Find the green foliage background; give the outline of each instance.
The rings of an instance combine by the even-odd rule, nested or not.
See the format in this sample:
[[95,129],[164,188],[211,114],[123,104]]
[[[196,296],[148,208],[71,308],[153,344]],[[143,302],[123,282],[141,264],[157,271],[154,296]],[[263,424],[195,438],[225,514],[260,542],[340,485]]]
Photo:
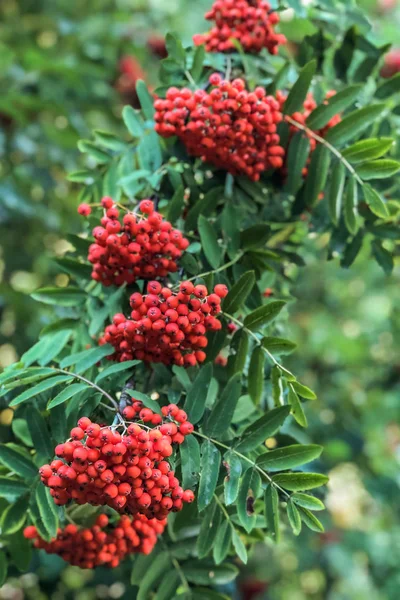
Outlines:
[[[290,314],[290,336],[302,349],[287,364],[297,373],[306,373],[305,382],[318,392],[319,403],[307,406],[310,428],[304,434],[304,440],[323,444],[326,449],[322,458],[333,479],[328,500],[329,515],[323,517],[327,532],[320,538],[303,533],[299,538],[256,554],[243,573],[242,582],[257,579],[268,582],[268,588],[259,598],[282,600],[324,599],[345,600],[396,598],[399,584],[400,530],[398,507],[398,468],[400,445],[398,418],[400,319],[398,304],[398,267],[389,279],[364,250],[349,271],[339,269],[338,261],[324,262],[326,239],[309,236],[305,257],[306,267],[294,267],[289,275],[297,281],[294,294],[298,299]],[[81,228],[76,214],[79,186],[66,180],[66,174],[83,166],[75,144],[95,128],[122,133],[121,102],[113,87],[117,74],[118,57],[129,52],[138,57],[154,84],[157,60],[146,51],[146,35],[153,31],[177,30],[187,42],[196,29],[209,2],[109,2],[102,0],[85,3],[43,0],[3,0],[0,9],[0,79],[2,83],[0,149],[0,366],[6,366],[26,350],[50,318],[50,312],[25,294],[50,283],[65,284],[50,256],[63,254],[68,247],[63,233]],[[83,574],[70,567],[65,569],[54,557],[36,557],[32,575],[10,577],[10,583],[23,588],[27,597],[72,597],[82,600],[97,597],[120,597],[121,588],[110,573]],[[306,33],[312,33],[312,24],[306,24],[304,32],[289,23],[286,32],[297,40]],[[392,26],[380,25],[373,40],[383,45]],[[6,442],[10,431],[4,411],[0,435]],[[128,574],[121,573],[121,582],[130,580]],[[274,289],[272,277],[264,283]]]

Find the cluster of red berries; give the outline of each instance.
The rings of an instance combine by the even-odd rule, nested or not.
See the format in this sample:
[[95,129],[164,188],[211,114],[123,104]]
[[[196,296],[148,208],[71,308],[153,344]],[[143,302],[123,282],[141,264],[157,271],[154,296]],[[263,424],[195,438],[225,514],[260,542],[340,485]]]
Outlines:
[[212,91],[170,88],[167,92],[166,99],[155,100],[155,130],[163,137],[177,136],[184,144],[189,154],[200,157],[204,162],[209,162],[233,175],[243,174],[255,181],[260,180],[260,174],[270,168],[281,168],[283,163],[284,150],[279,144],[280,139],[277,133],[277,124],[283,120],[279,102],[271,96],[267,95],[264,88],[258,87],[252,92],[247,91],[245,83],[241,78],[230,81],[223,80],[219,74],[214,73],[209,80],[213,87]]
[[263,0],[216,0],[212,8],[205,16],[206,20],[215,21],[215,25],[207,34],[198,34],[193,37],[194,43],[198,45],[205,44],[207,52],[231,52],[236,50],[233,39],[239,42],[246,53],[259,53],[265,47],[270,54],[277,54],[279,45],[287,42],[284,35],[275,32],[274,28],[280,20],[277,12],[271,12],[271,5]]
[[179,230],[173,228],[170,222],[163,219],[162,215],[154,210],[154,203],[150,200],[141,201],[139,207],[141,214],[125,213],[121,223],[119,219],[120,211],[115,207],[112,198],[106,197],[100,201],[105,210],[105,214],[101,220],[101,226],[95,227],[93,231],[93,235],[96,241],[90,246],[88,258],[93,265],[92,278],[106,286],[114,285],[131,284],[140,279],[150,279],[166,277],[170,273],[178,271],[177,261],[181,256],[183,251],[189,246],[189,242]]
[[45,550],[48,554],[57,554],[72,565],[85,569],[91,569],[98,566],[117,567],[127,555],[139,553],[150,554],[157,542],[157,536],[163,533],[166,524],[166,520],[149,519],[141,514],[132,519],[127,516],[122,516],[117,524],[109,527],[108,515],[102,514],[97,517],[95,524],[91,528],[80,529],[74,524],[69,524],[63,529],[58,530],[56,538],[49,542],[42,539],[35,526],[29,526],[24,529],[25,538],[33,540],[34,547]]
[[214,293],[210,294],[204,285],[195,285],[189,281],[180,283],[179,293],[174,293],[170,288],[164,287],[157,281],[150,281],[147,287],[147,296],[135,292],[130,298],[131,318],[127,318],[122,314],[116,314],[113,319],[113,324],[108,326],[99,341],[100,346],[109,343],[115,347],[115,353],[108,359],[122,362],[134,359],[188,367],[204,362],[206,355],[204,351],[208,342],[205,332],[221,330],[221,323],[216,317],[221,310],[221,301],[228,293],[227,286],[220,284],[215,286]]
[[[306,126],[306,122],[311,113],[316,109],[318,105],[314,98],[313,94],[309,93],[303,105],[303,110],[292,114],[291,118],[301,125]],[[324,138],[329,130],[341,121],[341,115],[338,114],[333,116],[327,124],[323,128],[314,131],[318,136]],[[307,164],[309,164],[311,157],[311,155],[317,147],[317,140],[309,134],[305,132],[309,140],[310,146],[310,154]],[[276,97],[282,109],[287,97],[283,92],[278,91]],[[290,132],[290,138],[300,130],[294,125],[290,124],[289,130]],[[329,91],[326,95],[324,102],[325,104],[337,92],[333,91]],[[308,172],[307,165],[303,170],[303,176],[306,177]],[[286,175],[286,169],[284,165],[283,173]]]
[[181,510],[184,502],[192,502],[195,496],[191,490],[184,491],[166,459],[173,454],[173,444],[181,444],[186,436],[193,432],[193,425],[187,421],[187,414],[174,405],[163,408],[164,424],[162,417],[143,407],[142,402],[134,402],[133,406],[127,406],[123,412],[125,417],[156,425],[154,428],[135,422],[130,423],[122,435],[113,427],[101,427],[86,417],[80,419],[77,427],[71,429],[71,439],[56,447],[55,453],[58,458],[49,465],[44,465],[39,470],[42,482],[50,488],[50,492],[57,505],[66,505],[71,499],[80,504],[90,504],[96,506],[107,505],[119,512],[125,512],[132,515],[143,514],[147,517],[162,520],[172,511],[176,512]]

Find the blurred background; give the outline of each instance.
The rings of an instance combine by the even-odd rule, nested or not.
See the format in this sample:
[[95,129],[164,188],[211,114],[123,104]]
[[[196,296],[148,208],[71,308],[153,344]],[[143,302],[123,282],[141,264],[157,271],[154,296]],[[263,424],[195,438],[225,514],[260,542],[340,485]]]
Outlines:
[[[67,180],[67,173],[83,167],[76,144],[80,138],[89,137],[92,128],[119,132],[122,105],[136,103],[134,83],[139,77],[156,86],[158,62],[164,55],[163,35],[169,30],[177,31],[188,44],[193,33],[208,29],[202,17],[211,0],[89,0],[80,3],[69,0],[0,0],[0,316],[0,369],[15,361],[34,342],[47,318],[47,308],[28,298],[31,291],[46,284],[67,285],[68,277],[60,274],[51,257],[63,254],[69,248],[65,233],[78,231],[79,182]],[[400,585],[400,429],[399,425],[400,341],[399,268],[389,279],[369,257],[360,255],[349,271],[341,268],[337,262],[326,262],[325,238],[315,238],[310,233],[304,253],[306,267],[294,267],[290,274],[296,282],[290,324],[290,338],[297,341],[300,349],[287,364],[318,392],[318,401],[307,405],[310,428],[302,436],[325,446],[321,468],[327,470],[331,478],[327,501],[329,510],[322,516],[327,533],[320,535],[305,532],[295,540],[289,531],[282,546],[263,545],[243,571],[238,588],[225,591],[237,600],[398,600]],[[0,591],[0,599],[56,599],[135,598],[126,584],[129,570],[85,572],[65,565],[60,559],[36,554],[25,575],[15,574]],[[359,0],[372,22],[371,40],[381,45],[399,42],[400,3],[395,0]],[[400,70],[400,51],[393,50],[386,58],[387,75]],[[0,428],[12,427],[12,412],[0,404]],[[301,38],[302,30],[293,26],[293,13],[284,14],[286,32]]]

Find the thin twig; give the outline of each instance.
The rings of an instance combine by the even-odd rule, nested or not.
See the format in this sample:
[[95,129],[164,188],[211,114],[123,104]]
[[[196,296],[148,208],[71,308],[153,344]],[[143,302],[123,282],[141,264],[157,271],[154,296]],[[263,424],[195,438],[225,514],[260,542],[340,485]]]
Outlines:
[[65,370],[57,368],[53,368],[54,371],[69,375],[73,378],[79,379],[87,384],[91,387],[95,389],[108,399],[118,412],[118,404],[115,399],[111,397],[108,393],[93,382],[78,374]]
[[[217,269],[196,275],[186,281],[186,282],[190,282],[195,280],[198,279],[203,278],[209,275],[221,272],[227,269],[238,262],[242,257],[244,253],[239,253],[236,257],[229,262],[225,264]],[[171,289],[176,289],[180,286],[176,285]]]
[[342,163],[361,186],[365,184],[364,183],[350,163],[343,156],[340,151],[335,148],[335,147],[322,137],[306,126],[298,122],[291,117],[285,114],[284,120],[289,123],[296,128],[305,132],[309,136],[329,149]]
[[221,314],[231,321],[235,323],[242,329],[252,337],[263,350],[274,364],[279,367],[282,366],[278,362],[268,350],[262,346],[262,344],[260,340],[254,332],[247,328],[245,326],[242,322],[231,315],[227,313],[223,312]]

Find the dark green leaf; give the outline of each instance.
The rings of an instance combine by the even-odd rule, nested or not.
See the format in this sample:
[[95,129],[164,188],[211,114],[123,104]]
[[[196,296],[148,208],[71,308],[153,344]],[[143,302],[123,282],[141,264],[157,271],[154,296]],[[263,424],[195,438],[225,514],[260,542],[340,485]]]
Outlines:
[[213,556],[214,560],[217,565],[221,564],[226,557],[230,549],[232,541],[232,526],[228,520],[224,520],[218,530],[215,542],[213,548]]
[[32,298],[40,302],[47,304],[72,307],[83,302],[86,298],[86,293],[82,290],[73,287],[63,288],[42,288],[31,294]]
[[363,163],[357,167],[357,172],[360,177],[365,180],[382,179],[391,177],[395,174],[400,170],[400,164],[398,161],[390,159],[380,159]]
[[331,97],[323,104],[317,107],[310,115],[307,119],[307,126],[314,130],[318,130],[324,127],[331,119],[331,118],[347,109],[357,98],[362,88],[362,85],[351,85]]
[[285,102],[283,109],[284,114],[288,114],[290,115],[302,109],[305,100],[313,78],[316,72],[317,62],[313,59],[303,67],[296,82],[292,88]]
[[65,258],[54,259],[54,262],[60,267],[62,271],[70,275],[76,279],[83,279],[90,280],[92,272],[92,266],[85,263],[82,263],[75,259],[67,257],[63,257]]
[[383,247],[382,243],[376,240],[372,241],[372,251],[374,256],[378,263],[383,269],[386,274],[389,275],[391,274],[394,268],[394,259],[391,253]]
[[77,394],[91,387],[85,383],[72,383],[72,384],[62,389],[60,393],[55,396],[48,404],[47,409],[49,410],[65,402]]
[[137,391],[136,390],[126,389],[126,393],[128,394],[135,400],[142,402],[145,407],[160,415],[161,415],[161,410],[160,406],[157,401],[154,400],[147,395]]
[[367,127],[376,121],[386,109],[386,104],[375,104],[357,110],[351,113],[347,116],[339,123],[332,128],[326,135],[325,139],[330,143],[337,146],[341,146],[364,131]]
[[77,365],[77,372],[82,372],[88,369],[105,357],[113,353],[113,347],[109,344],[102,346],[97,346],[78,353],[75,353],[63,359],[60,363],[60,367],[64,369],[73,365]]
[[23,481],[6,477],[0,476],[0,497],[5,499],[10,502],[14,502],[19,497],[28,493],[29,489]]
[[49,488],[45,487],[43,484],[39,483],[36,489],[36,502],[43,524],[51,538],[56,536],[58,525],[58,517],[57,508],[51,495]]
[[147,120],[153,120],[155,111],[153,104],[153,98],[148,89],[146,83],[142,80],[138,80],[136,84],[136,91],[139,99],[143,114]]
[[235,409],[241,393],[241,373],[235,373],[228,382],[223,391],[220,398],[215,405],[212,410],[205,425],[205,432],[212,437],[218,437],[224,434],[230,427]]
[[276,434],[290,413],[290,406],[280,406],[282,407],[274,408],[265,414],[243,432],[241,440],[236,449],[241,453],[250,452],[266,441],[270,437]]
[[306,203],[309,206],[314,206],[318,200],[320,193],[324,190],[328,174],[331,157],[331,152],[327,147],[319,143],[311,156],[311,161],[308,170],[304,194]]
[[318,511],[326,509],[323,502],[317,498],[313,496],[301,493],[294,493],[291,498],[293,502],[300,506],[311,510]]
[[322,533],[324,532],[324,528],[322,524],[312,512],[305,508],[301,507],[298,509],[302,520],[308,528],[315,532]]
[[399,92],[400,90],[400,73],[396,73],[394,76],[379,85],[375,93],[376,99],[385,99]]
[[22,497],[14,503],[8,506],[3,512],[0,523],[2,534],[7,535],[13,534],[22,528],[24,524],[27,517],[27,501],[26,497]]
[[72,380],[72,376],[64,375],[57,375],[59,376],[52,377],[41,382],[32,388],[26,390],[11,401],[10,406],[15,406],[25,401],[29,400],[33,398],[39,394],[60,384]]
[[260,346],[256,346],[251,356],[248,374],[248,391],[253,401],[257,404],[260,402],[264,387],[264,372],[265,354],[263,350]]
[[300,426],[305,427],[308,425],[306,416],[303,409],[302,405],[294,389],[291,384],[289,384],[288,401],[291,406],[291,411],[296,421]]
[[234,353],[229,358],[229,372],[230,376],[238,372],[243,372],[247,359],[248,350],[249,346],[249,337],[246,331],[240,328],[235,334],[232,341],[231,345],[231,349]]
[[246,564],[248,559],[247,552],[244,542],[243,542],[241,537],[235,528],[233,528],[232,533],[232,542],[235,550],[238,556],[243,563]]
[[224,481],[224,491],[225,503],[227,506],[233,504],[238,496],[240,479],[242,472],[242,464],[240,458],[233,451],[229,452],[225,455],[223,464],[227,471],[227,475]]
[[185,65],[185,57],[186,59],[185,51],[182,44],[181,40],[175,35],[171,33],[167,33],[165,40],[166,46],[168,53],[168,57],[174,60],[179,66],[184,67]]
[[294,503],[290,499],[287,504],[287,513],[290,524],[295,535],[299,535],[301,531],[302,525],[300,513],[298,509]]
[[204,413],[207,398],[213,373],[213,367],[212,363],[208,363],[201,368],[195,379],[191,388],[188,392],[184,408],[188,415],[189,421],[194,424],[198,423],[201,419]]
[[219,267],[221,260],[221,248],[218,242],[217,235],[213,226],[203,215],[200,215],[198,221],[198,227],[203,250],[207,260],[214,269]]
[[307,445],[297,444],[273,450],[259,456],[256,461],[259,466],[270,471],[277,471],[291,469],[312,461],[319,457],[323,449],[322,446],[316,445]]
[[317,398],[316,394],[309,388],[300,383],[296,381],[291,383],[292,386],[297,393],[297,394],[303,398],[310,400],[316,400]]
[[274,476],[273,479],[274,483],[288,490],[293,491],[309,490],[324,485],[328,482],[329,478],[325,475],[313,473],[283,473]]
[[224,199],[224,188],[219,186],[217,187],[213,187],[204,197],[197,201],[195,205],[189,211],[185,220],[185,231],[190,231],[195,229],[200,215],[207,215],[214,209],[215,209],[219,201]]
[[194,434],[186,437],[180,448],[182,476],[182,485],[184,489],[193,489],[196,485],[198,481],[200,470],[200,446]]
[[29,416],[27,420],[28,425],[34,447],[40,457],[46,461],[53,457],[54,449],[52,441],[45,421],[40,411],[36,407],[32,406],[29,411]]
[[351,163],[356,164],[369,160],[375,160],[385,155],[394,144],[394,140],[391,138],[371,138],[373,139],[362,140],[355,143],[342,151],[342,156]]
[[133,137],[138,138],[142,137],[143,131],[143,123],[141,118],[138,112],[134,110],[131,106],[125,106],[122,112],[122,116],[125,124],[129,132]]
[[200,480],[198,494],[198,507],[200,512],[211,503],[218,479],[221,460],[221,456],[219,451],[211,441],[207,440],[202,444],[201,453],[201,463]]
[[176,573],[172,573],[168,569],[160,583],[158,590],[153,600],[170,600],[173,596],[179,586],[180,582],[179,574],[175,572]]
[[171,560],[168,552],[162,552],[157,555],[150,565],[143,574],[141,579],[137,596],[137,600],[148,600],[151,591],[167,570],[171,568]]
[[358,228],[358,194],[357,183],[355,179],[349,181],[345,194],[344,205],[344,219],[347,230],[353,235],[357,234]]
[[175,192],[168,205],[168,218],[170,222],[175,222],[180,216],[184,207],[184,200],[185,190],[183,185],[180,185]]
[[[220,585],[224,585],[235,579],[238,573],[238,569],[233,565],[228,563],[216,566],[212,563],[208,562],[204,563],[192,561],[194,562],[189,562],[183,565],[182,569],[185,576],[189,582],[199,585],[207,585],[211,584]],[[203,594],[200,598],[204,598]]]
[[205,48],[203,44],[195,49],[193,60],[193,64],[191,70],[191,74],[193,78],[196,82],[200,79],[203,69],[203,65],[205,57]]
[[248,250],[252,248],[255,248],[264,246],[271,236],[271,230],[270,226],[266,223],[259,223],[248,228],[241,232],[240,237],[240,245],[243,250]]
[[244,326],[248,329],[252,331],[256,331],[262,327],[272,322],[277,316],[281,311],[286,304],[286,302],[281,300],[276,300],[258,308],[251,313],[245,318],[244,322]]
[[265,500],[265,514],[268,530],[271,537],[276,543],[279,541],[280,534],[279,525],[279,499],[277,491],[275,487],[271,483],[266,487],[264,502]]
[[4,551],[5,550],[0,550],[0,588],[5,582],[7,577],[8,567],[8,563],[6,555]]
[[151,566],[154,560],[157,555],[157,547],[154,552],[150,555],[146,555],[140,554],[136,558],[133,567],[131,575],[131,584],[139,586],[142,580],[144,574]]
[[286,180],[284,188],[287,193],[294,195],[297,193],[301,186],[303,181],[303,170],[307,163],[310,153],[310,142],[307,136],[301,131],[299,131],[292,137],[288,148],[287,159],[287,170],[288,174]]
[[37,477],[38,473],[37,468],[32,461],[6,444],[0,444],[0,463],[5,466],[11,471],[23,478],[24,480],[28,479],[29,480]]
[[204,558],[213,548],[218,531],[222,514],[217,503],[215,501],[208,506],[204,513],[197,542],[197,551],[200,559]]
[[140,360],[131,360],[133,361],[128,361],[121,363],[115,364],[111,366],[106,368],[102,371],[99,374],[96,378],[95,381],[96,384],[105,379],[119,373],[132,368],[140,364]]
[[250,533],[255,525],[256,517],[254,510],[254,503],[260,490],[261,484],[260,476],[257,471],[250,467],[244,474],[239,491],[237,503],[237,510],[240,522],[246,531]]
[[291,354],[295,350],[297,346],[295,343],[283,338],[269,337],[264,337],[262,340],[262,346],[266,349],[273,354],[280,355],[285,354],[283,355]]
[[343,196],[346,177],[346,170],[344,164],[339,159],[335,164],[333,168],[330,180],[330,184],[328,194],[328,208],[330,219],[334,225],[338,225],[341,216]]
[[389,212],[387,207],[385,203],[379,193],[369,184],[365,184],[363,187],[363,191],[365,199],[371,211],[379,217],[384,219],[389,216]]
[[20,572],[24,572],[28,571],[32,555],[32,550],[31,541],[24,538],[22,532],[23,531],[18,531],[8,539],[8,549],[12,561],[15,566]]
[[253,288],[255,283],[255,275],[254,271],[249,271],[244,273],[231,289],[222,304],[223,311],[229,314],[235,313],[245,302]]

